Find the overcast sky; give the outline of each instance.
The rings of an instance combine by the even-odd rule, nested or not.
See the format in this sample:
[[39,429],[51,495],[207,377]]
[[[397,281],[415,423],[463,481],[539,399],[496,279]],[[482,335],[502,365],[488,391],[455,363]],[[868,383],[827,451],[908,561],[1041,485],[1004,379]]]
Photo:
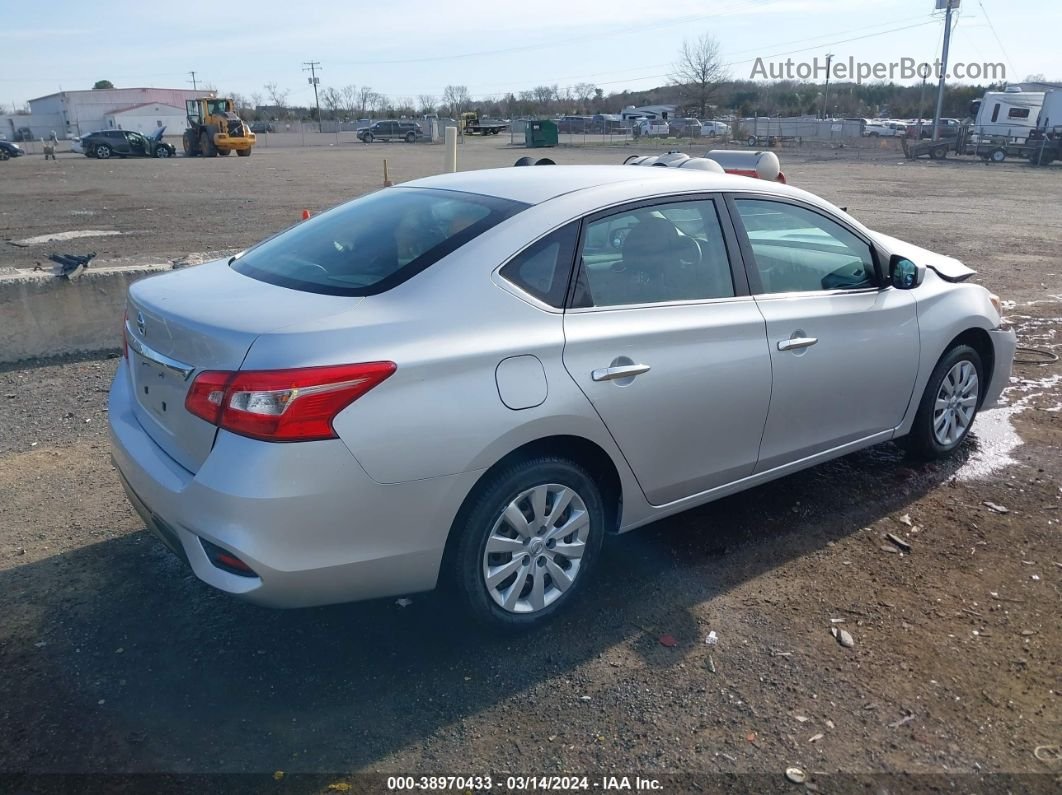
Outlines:
[[[943,24],[932,0],[675,0],[651,3],[640,0],[547,0],[444,3],[440,0],[316,0],[312,3],[272,0],[245,3],[106,0],[104,14],[90,12],[84,1],[54,0],[46,4],[12,3],[5,9],[0,44],[7,70],[0,72],[0,99],[6,106],[63,89],[88,89],[97,79],[109,79],[117,86],[190,87],[190,69],[201,81],[223,92],[262,93],[264,84],[274,82],[290,90],[289,103],[309,105],[314,95],[301,68],[304,61],[322,61],[321,86],[367,85],[392,97],[441,95],[445,84],[465,84],[475,98],[547,84],[595,83],[606,91],[649,88],[664,83],[683,39],[709,32],[718,38],[732,77],[748,78],[756,58],[807,60],[831,51],[842,59],[889,62],[905,57],[930,60],[938,53]],[[1002,62],[1012,83],[1035,73],[1062,79],[1059,37],[1062,26],[1062,3],[1054,0],[963,0],[952,44],[952,62]]]

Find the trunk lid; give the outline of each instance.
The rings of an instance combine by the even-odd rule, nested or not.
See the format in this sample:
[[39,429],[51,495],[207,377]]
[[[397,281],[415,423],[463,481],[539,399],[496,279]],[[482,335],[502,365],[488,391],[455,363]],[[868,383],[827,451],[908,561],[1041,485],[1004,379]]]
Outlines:
[[129,346],[129,367],[137,419],[148,434],[171,457],[189,471],[196,472],[212,448],[217,428],[185,410],[185,397],[197,374],[205,370],[238,370],[256,337],[295,324],[350,311],[364,299],[307,293],[273,285],[237,273],[222,260],[136,282],[130,289],[125,333]]

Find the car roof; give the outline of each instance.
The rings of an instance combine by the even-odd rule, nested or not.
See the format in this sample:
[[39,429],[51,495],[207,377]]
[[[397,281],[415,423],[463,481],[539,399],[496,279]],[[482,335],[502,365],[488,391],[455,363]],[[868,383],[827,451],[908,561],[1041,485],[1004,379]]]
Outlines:
[[631,199],[643,194],[654,195],[671,191],[680,192],[700,189],[705,191],[742,190],[788,193],[785,186],[744,177],[673,168],[613,165],[609,166],[557,165],[487,169],[439,175],[406,182],[401,187],[433,188],[468,192],[533,204],[537,204],[559,196],[602,186],[626,186]]

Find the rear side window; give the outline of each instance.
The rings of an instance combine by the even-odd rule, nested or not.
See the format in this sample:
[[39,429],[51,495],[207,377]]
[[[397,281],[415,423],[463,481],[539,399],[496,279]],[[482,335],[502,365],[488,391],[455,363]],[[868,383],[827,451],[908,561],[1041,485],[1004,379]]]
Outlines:
[[302,291],[335,295],[363,296],[381,293],[403,282],[526,207],[523,203],[475,194],[443,190],[400,188],[379,191],[338,207],[291,228],[253,247],[230,265],[239,273],[270,283]]
[[515,257],[501,269],[500,273],[505,279],[541,301],[556,308],[563,308],[571,272],[578,235],[579,225],[574,223],[546,236]]

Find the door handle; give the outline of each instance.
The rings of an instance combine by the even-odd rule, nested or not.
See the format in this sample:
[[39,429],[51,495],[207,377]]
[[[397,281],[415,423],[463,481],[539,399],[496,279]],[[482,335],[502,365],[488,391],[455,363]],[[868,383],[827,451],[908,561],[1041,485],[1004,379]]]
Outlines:
[[596,382],[600,382],[634,377],[646,373],[651,369],[649,365],[643,364],[633,364],[631,365],[615,366],[606,368],[596,369],[592,371],[592,380]]
[[796,337],[780,341],[777,344],[778,350],[783,351],[795,350],[808,348],[814,345],[818,342],[817,338],[811,337]]

